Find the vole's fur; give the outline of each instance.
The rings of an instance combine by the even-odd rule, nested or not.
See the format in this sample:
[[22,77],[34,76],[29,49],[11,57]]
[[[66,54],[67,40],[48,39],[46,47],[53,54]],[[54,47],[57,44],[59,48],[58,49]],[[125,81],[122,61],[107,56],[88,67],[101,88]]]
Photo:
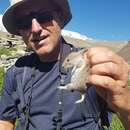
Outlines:
[[71,83],[70,83],[65,86],[58,87],[61,89],[71,90],[75,91],[79,91],[81,94],[81,99],[77,101],[76,102],[76,103],[80,103],[84,100],[87,87],[86,83],[88,82],[88,79],[87,79],[89,75],[90,71],[90,67],[89,62],[87,62],[84,58],[84,52],[88,50],[83,49],[85,50],[82,50],[78,52],[73,52],[68,55],[65,59],[63,63],[62,68],[63,66],[65,70],[66,68],[66,70],[72,67],[71,78]]

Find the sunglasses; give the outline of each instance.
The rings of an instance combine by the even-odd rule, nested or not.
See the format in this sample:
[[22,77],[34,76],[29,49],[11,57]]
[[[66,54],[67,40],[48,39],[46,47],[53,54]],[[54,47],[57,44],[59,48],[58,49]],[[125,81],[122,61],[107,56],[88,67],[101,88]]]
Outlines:
[[23,17],[18,19],[17,17],[16,21],[16,25],[18,29],[24,29],[31,28],[32,24],[32,19],[35,18],[36,18],[39,23],[43,23],[43,24],[52,20],[53,20],[53,13],[51,12],[31,12],[33,13],[28,14],[30,15],[24,16]]

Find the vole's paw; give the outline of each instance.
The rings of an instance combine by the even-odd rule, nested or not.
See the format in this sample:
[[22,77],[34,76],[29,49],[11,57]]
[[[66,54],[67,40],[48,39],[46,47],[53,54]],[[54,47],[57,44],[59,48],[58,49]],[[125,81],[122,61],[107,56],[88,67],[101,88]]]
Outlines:
[[75,102],[75,104],[82,103],[83,102],[85,98],[85,94],[81,94],[81,98]]
[[67,90],[67,86],[59,86],[56,88],[60,89]]

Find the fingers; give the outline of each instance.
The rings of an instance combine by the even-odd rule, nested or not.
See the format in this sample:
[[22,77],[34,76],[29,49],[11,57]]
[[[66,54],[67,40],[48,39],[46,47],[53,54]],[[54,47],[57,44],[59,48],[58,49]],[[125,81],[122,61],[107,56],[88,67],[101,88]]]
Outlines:
[[104,75],[109,76],[115,79],[116,80],[126,80],[128,76],[129,70],[130,72],[130,67],[123,59],[123,58],[117,55],[110,50],[106,48],[100,47],[93,47],[95,48],[90,48],[86,53],[87,57],[89,60],[89,61],[91,68],[91,73],[94,74]]
[[112,90],[116,89],[113,87],[117,86],[118,81],[119,81],[123,82],[121,83],[126,85],[128,81],[128,74],[130,70],[130,66],[123,60],[123,58],[117,55],[110,50],[106,48],[100,47],[93,47],[95,48],[90,48],[86,53],[88,59],[90,64],[90,83],[91,83],[97,86],[100,86],[108,88]]
[[127,83],[123,81],[119,80],[115,80],[112,78],[108,76],[93,75],[92,74],[89,78],[89,82],[94,85],[95,85],[99,88],[103,88],[109,91],[111,91],[111,93],[115,94],[119,94],[124,91],[122,90],[125,89],[127,85]]
[[110,89],[114,89],[112,88],[115,84],[115,81],[110,77],[106,76],[102,76],[94,74],[89,77],[89,82],[94,85],[99,86],[103,87],[101,88],[106,88],[112,90]]
[[105,62],[107,63],[97,64],[93,66],[92,65],[91,72],[89,73],[93,74],[100,75],[104,76],[103,75],[109,76],[113,78],[118,79],[120,78],[120,72],[119,74],[120,70],[118,66],[116,66],[118,65],[112,62]]
[[112,62],[116,64],[120,64],[122,62],[122,58],[119,56],[114,54],[113,52],[106,48],[100,47],[93,47],[95,48],[90,48],[87,52],[87,56],[91,63],[91,64],[95,65],[96,64],[108,62]]

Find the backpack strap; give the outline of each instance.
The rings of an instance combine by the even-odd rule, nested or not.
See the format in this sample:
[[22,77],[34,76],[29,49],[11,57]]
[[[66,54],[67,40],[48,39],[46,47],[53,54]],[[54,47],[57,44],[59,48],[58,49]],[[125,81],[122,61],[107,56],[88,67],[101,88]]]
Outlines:
[[[30,70],[32,70],[31,73],[31,79],[30,83],[29,92],[27,100],[27,102],[25,102],[24,91],[24,84],[26,80],[26,76],[28,73],[29,68],[25,66],[19,68],[16,64],[15,66],[13,66],[14,82],[15,87],[14,85],[15,90],[12,94],[12,96],[15,101],[18,105],[19,113],[21,114],[20,118],[22,118],[21,121],[22,125],[24,125],[23,130],[26,130],[28,127],[28,125],[30,122],[35,129],[36,127],[34,123],[31,119],[30,114],[30,108],[32,96],[33,85],[35,69],[34,67]],[[35,60],[35,57],[37,56],[34,56],[32,61],[34,61],[34,62],[30,64],[34,64]]]
[[[27,130],[29,123],[31,123],[34,128],[36,129],[35,123],[31,120],[31,117],[30,117],[30,106],[31,106],[31,100],[32,100],[33,82],[35,77],[35,68],[32,68],[32,74],[31,74],[31,87],[30,87],[30,93],[28,97],[27,103],[26,106],[23,112],[24,112],[26,121],[25,121],[24,130]],[[25,78],[25,75],[23,75],[23,80]],[[26,73],[26,74],[28,74]],[[27,72],[27,71],[26,71]]]
[[12,96],[16,103],[20,102],[20,105],[17,107],[19,107],[19,111],[20,110],[24,109],[25,105],[24,93],[22,87],[22,79],[21,81],[23,72],[19,71],[16,66],[13,66],[13,72],[14,76],[12,77],[14,77],[13,81],[15,82],[13,82],[15,90],[14,88],[15,91],[12,93]]

